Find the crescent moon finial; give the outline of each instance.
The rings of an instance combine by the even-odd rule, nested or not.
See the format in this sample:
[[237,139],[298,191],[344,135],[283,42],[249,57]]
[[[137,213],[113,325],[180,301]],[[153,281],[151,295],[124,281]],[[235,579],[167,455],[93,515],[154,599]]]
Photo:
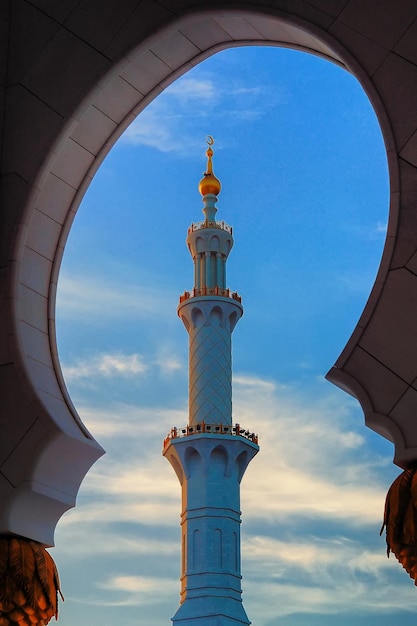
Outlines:
[[212,146],[214,143],[214,138],[210,135],[206,135],[206,142],[208,146],[206,151],[207,161],[207,168],[203,178],[199,184],[199,191],[203,197],[209,194],[217,196],[220,192],[221,188],[221,184],[213,172],[213,166],[212,162],[213,152]]

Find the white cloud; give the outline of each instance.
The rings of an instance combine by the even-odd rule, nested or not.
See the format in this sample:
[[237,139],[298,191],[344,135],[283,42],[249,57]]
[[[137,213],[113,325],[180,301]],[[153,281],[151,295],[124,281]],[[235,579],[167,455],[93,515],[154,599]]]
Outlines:
[[233,119],[237,119],[242,121],[246,121],[250,122],[258,119],[264,115],[264,111],[261,108],[257,109],[241,107],[241,108],[230,110],[228,112]]
[[161,583],[160,579],[141,576],[119,576],[114,577],[106,582],[99,585],[103,588],[111,590],[119,590],[129,592],[149,592],[153,593],[158,591]]
[[383,221],[379,220],[372,224],[366,224],[352,223],[346,220],[339,226],[351,236],[359,238],[364,241],[371,241],[380,240],[382,245],[384,239],[387,233],[387,229],[388,225],[387,221]]
[[[174,151],[178,154],[187,156],[202,149],[200,143],[196,141],[195,134],[186,130],[188,119],[205,119],[213,114],[225,116],[232,122],[239,120],[253,121],[267,114],[270,107],[282,100],[283,94],[272,93],[267,85],[253,85],[249,86],[238,83],[232,85],[224,83],[217,75],[215,79],[209,77],[196,79],[189,74],[177,80],[171,85],[138,116],[121,137],[120,142],[151,147],[165,153]],[[181,137],[176,134],[180,119],[183,130]]]
[[382,222],[378,221],[376,224],[374,232],[377,235],[381,235],[381,234],[385,236],[387,232],[387,222]]
[[[245,584],[245,605],[249,615],[262,615],[263,622],[293,612],[333,612],[347,609],[353,601],[359,610],[375,609],[381,601],[392,607],[401,606],[398,598],[409,598],[407,589],[388,601],[381,590],[399,566],[386,558],[384,539],[378,537],[386,490],[381,481],[389,485],[390,459],[370,457],[362,431],[364,427],[352,401],[338,392],[324,390],[320,398],[312,397],[297,386],[239,373],[235,377],[234,413],[240,423],[259,431],[261,451],[249,466],[241,486],[243,519],[242,559]],[[68,566],[81,558],[84,564],[103,558],[118,559],[118,565],[99,575],[100,587],[108,590],[108,606],[148,604],[155,601],[153,589],[161,584],[166,590],[165,601],[175,609],[179,583],[177,577],[180,555],[179,519],[181,504],[181,488],[173,470],[161,455],[162,439],[171,426],[186,423],[186,412],[161,404],[158,408],[118,404],[105,409],[81,407],[80,411],[92,433],[103,437],[109,453],[93,467],[82,486],[77,509],[68,512],[61,521],[57,533],[57,553]],[[337,528],[338,536],[325,532],[328,527]],[[171,563],[171,575],[164,568],[163,563]],[[123,563],[135,572],[122,571]],[[343,572],[341,585],[338,571]],[[353,528],[355,539],[349,535]]]
[[63,365],[62,367],[64,376],[67,381],[71,382],[83,379],[90,379],[98,376],[107,378],[115,376],[129,377],[141,375],[148,371],[148,365],[146,364],[143,356],[139,354],[132,354],[128,355],[120,353],[112,354],[101,354],[88,359],[81,360],[74,365]]
[[121,142],[136,145],[142,145],[154,148],[162,152],[175,152],[179,154],[189,154],[190,150],[195,150],[199,149],[199,144],[192,135],[183,134],[179,138],[177,132],[179,118],[187,119],[189,115],[203,117],[207,109],[213,106],[221,95],[217,92],[213,81],[208,79],[195,79],[191,77],[185,77],[178,80],[166,89],[162,95],[145,109],[127,129],[121,138]]
[[147,365],[145,364],[142,356],[138,354],[125,355],[119,354],[104,354],[100,360],[99,365],[99,372],[105,376],[110,376],[116,373],[124,375],[134,375],[142,373],[147,370]]
[[107,439],[109,444],[115,446],[121,441],[128,443],[127,449],[131,449],[133,446],[140,445],[143,440],[151,440],[156,437],[162,439],[171,427],[176,424],[185,424],[188,413],[186,407],[175,409],[165,406],[142,407],[123,403],[114,403],[110,406],[102,407],[93,407],[80,404],[77,409],[82,418],[94,436]]
[[[239,385],[247,390],[249,389],[253,389],[259,393],[260,391],[269,392],[275,392],[278,386],[276,382],[263,379],[257,376],[250,375],[237,374],[233,374],[233,385]],[[280,389],[285,389],[285,386],[280,385]]]
[[133,379],[137,381],[156,372],[160,372],[163,376],[168,377],[184,369],[185,365],[174,352],[165,354],[161,353],[155,358],[146,360],[145,356],[138,353],[127,354],[120,352],[96,354],[68,363],[61,363],[62,370],[65,381],[75,390],[76,384],[80,388],[86,385],[91,388],[93,384],[97,386],[101,379],[111,379],[114,384],[122,379]]
[[158,367],[163,375],[169,376],[176,372],[187,368],[187,363],[184,363],[180,358],[177,353],[178,352],[177,348],[168,341],[164,341],[164,343],[158,346],[156,355],[153,360],[153,364]]
[[[341,403],[341,394],[328,393],[320,399],[303,398],[299,389],[251,376],[236,375],[234,413],[243,427],[259,432],[261,450],[248,469],[242,484],[242,501],[244,519],[278,524],[293,518],[313,517],[317,520],[336,520],[341,524],[355,526],[372,524],[377,528],[381,520],[386,490],[380,483],[381,458],[369,458],[359,423],[355,428],[350,410],[350,400]],[[187,418],[186,408],[175,410],[169,407],[140,407],[119,404],[105,409],[80,407],[79,411],[91,432],[103,442],[109,453],[90,471],[83,488],[89,503],[74,512],[68,522],[84,519],[91,523],[107,520],[141,521],[151,524],[161,524],[161,509],[179,514],[179,485],[173,471],[161,456],[162,440],[171,427],[185,425]],[[389,467],[389,459],[383,462]]]
[[[395,569],[399,566],[387,559],[383,549],[370,549],[365,545],[366,535],[363,542],[342,536],[334,538],[319,538],[312,535],[298,536],[294,533],[285,540],[262,536],[249,537],[243,541],[243,551],[246,580],[251,580],[244,597],[249,616],[262,614],[265,620],[300,612],[307,613],[317,613],[338,614],[351,611],[353,604],[358,612],[402,609],[411,603],[414,589],[398,584],[400,577],[393,577],[393,573],[402,574]],[[392,593],[387,594],[388,587]]]
[[156,595],[160,601],[165,597],[169,596],[174,589],[174,582],[169,579],[161,580],[161,578],[146,576],[117,575],[108,579],[102,583],[97,583],[97,587],[104,589],[109,593],[123,594],[125,599],[119,600],[107,600],[107,606],[134,606],[148,604],[154,604]]
[[[155,603],[155,597],[158,597],[159,603],[170,597],[174,591],[174,582],[170,578],[163,579],[150,576],[137,576],[125,574],[118,574],[95,583],[96,589],[105,591],[105,594],[92,594],[93,597],[71,598],[72,601],[79,604],[104,607],[128,607],[130,606],[141,607],[145,605],[151,605]],[[134,623],[139,623],[136,619]]]
[[[71,541],[62,542],[59,546],[60,555],[65,555],[65,559],[79,559],[80,555],[110,555],[114,554],[130,556],[149,555],[153,558],[175,558],[179,552],[178,544],[172,542],[171,536],[162,536],[157,539],[153,539],[147,536],[141,536],[137,531],[135,535],[124,533],[115,533],[110,536],[107,527],[101,528],[96,521],[91,525],[87,519],[76,517],[70,525],[64,523],[65,527],[63,533],[67,538],[71,538]],[[85,536],[87,529],[90,536],[87,552],[85,548]],[[61,529],[57,535],[59,540],[61,534]]]
[[197,79],[187,76],[185,76],[174,82],[168,89],[166,93],[177,98],[182,103],[189,105],[190,101],[195,100],[198,107],[203,107],[209,103],[215,102],[219,96],[219,92],[216,87],[214,81],[209,79]]
[[264,90],[259,86],[253,86],[249,87],[245,86],[237,86],[227,90],[227,95],[235,97],[237,96],[258,95],[262,94]]
[[333,392],[323,393],[322,398],[313,400],[303,395],[301,389],[277,385],[275,390],[270,381],[261,381],[256,387],[256,379],[249,377],[246,389],[244,383],[245,377],[239,376],[240,385],[235,386],[234,405],[234,414],[239,416],[239,421],[244,427],[259,433],[261,451],[248,469],[243,482],[242,499],[246,516],[252,519],[256,516],[270,520],[306,515],[326,519],[338,519],[349,524],[378,524],[381,518],[386,490],[378,484],[380,459],[368,459],[364,438],[360,432],[362,421],[356,426],[353,421],[350,400],[343,401],[342,394]]
[[262,615],[262,624],[268,624],[278,623],[282,616],[301,613],[305,614],[305,622],[310,623],[309,614],[334,614],[334,623],[339,623],[339,616],[345,613],[357,613],[364,614],[368,612],[381,613],[398,610],[403,611],[406,607],[414,606],[415,590],[410,587],[405,587],[399,584],[390,584],[388,580],[379,586],[376,580],[370,584],[356,577],[352,578],[345,570],[344,563],[339,563],[333,574],[333,586],[327,586],[325,581],[317,579],[309,585],[297,580],[286,582],[272,579],[259,581],[251,580],[250,585],[245,590],[244,599],[245,607],[250,618],[257,615]]
[[288,567],[304,570],[315,577],[323,568],[334,567],[337,562],[344,563],[345,570],[366,572],[376,577],[390,568],[391,564],[384,551],[363,550],[363,546],[358,542],[343,536],[325,539],[310,535],[306,537],[291,537],[286,541],[264,536],[254,536],[244,540],[242,546],[245,552],[245,561],[255,563],[261,573],[264,566],[267,570],[271,566],[276,569],[277,567],[283,571]]
[[[179,143],[178,138],[172,129],[176,126],[172,123],[171,116],[166,116],[158,104],[148,106],[128,128],[121,138],[121,142],[131,144],[136,146],[142,145],[154,148],[162,152],[170,152],[179,150]],[[181,138],[181,143],[183,142],[183,138]]]
[[171,310],[167,302],[172,299],[172,309],[175,310],[177,294],[170,294],[168,290],[122,283],[112,284],[109,280],[105,280],[98,277],[85,275],[81,276],[74,276],[60,275],[58,287],[57,306],[59,318],[66,320],[70,319],[85,320],[94,319],[97,324],[112,319],[141,319],[154,318],[156,314],[161,318],[171,316]]

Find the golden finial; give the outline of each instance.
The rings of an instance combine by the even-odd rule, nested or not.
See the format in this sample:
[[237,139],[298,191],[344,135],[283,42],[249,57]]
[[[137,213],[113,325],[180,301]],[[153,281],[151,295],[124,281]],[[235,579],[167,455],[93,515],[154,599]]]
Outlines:
[[212,136],[208,135],[206,138],[206,140],[208,147],[206,154],[208,158],[207,166],[207,170],[204,175],[199,184],[199,191],[202,196],[205,196],[209,194],[212,194],[216,196],[220,193],[221,188],[221,184],[213,172],[212,161],[213,151],[211,146],[214,144],[214,140]]

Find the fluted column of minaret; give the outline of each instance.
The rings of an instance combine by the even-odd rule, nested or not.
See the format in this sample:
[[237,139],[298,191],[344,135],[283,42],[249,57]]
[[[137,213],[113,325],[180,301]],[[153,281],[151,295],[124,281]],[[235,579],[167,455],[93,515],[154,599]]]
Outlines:
[[173,428],[165,440],[163,453],[176,472],[182,487],[182,509],[181,520],[182,536],[181,605],[172,619],[174,626],[246,626],[250,624],[242,603],[240,556],[240,483],[247,466],[258,450],[256,434],[244,430],[238,425],[232,426],[231,337],[234,328],[243,313],[240,297],[226,288],[226,260],[233,245],[232,230],[227,224],[215,220],[217,195],[222,187],[212,171],[211,139],[207,153],[208,161],[207,170],[199,186],[204,205],[204,221],[192,224],[188,231],[187,244],[194,263],[194,288],[181,296],[178,312],[189,334],[189,424],[183,429]]

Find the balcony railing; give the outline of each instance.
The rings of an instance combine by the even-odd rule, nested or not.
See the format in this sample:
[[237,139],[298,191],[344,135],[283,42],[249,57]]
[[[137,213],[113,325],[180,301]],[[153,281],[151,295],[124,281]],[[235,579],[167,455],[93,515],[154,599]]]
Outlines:
[[223,230],[231,234],[232,234],[232,227],[223,221],[212,221],[204,220],[198,222],[192,223],[188,230],[188,234],[201,229],[207,228],[211,228]]
[[231,292],[230,289],[224,289],[217,287],[212,288],[204,287],[202,288],[195,288],[189,291],[185,291],[180,297],[180,304],[186,300],[196,297],[203,296],[219,296],[229,298],[241,303],[242,299],[237,292]]
[[258,444],[258,435],[242,427],[237,423],[233,426],[218,424],[209,424],[202,422],[194,426],[186,426],[182,428],[173,427],[164,440],[163,449],[165,449],[171,440],[181,437],[185,437],[193,435],[199,435],[203,433],[207,433],[219,435],[233,435],[243,437],[256,444]]

